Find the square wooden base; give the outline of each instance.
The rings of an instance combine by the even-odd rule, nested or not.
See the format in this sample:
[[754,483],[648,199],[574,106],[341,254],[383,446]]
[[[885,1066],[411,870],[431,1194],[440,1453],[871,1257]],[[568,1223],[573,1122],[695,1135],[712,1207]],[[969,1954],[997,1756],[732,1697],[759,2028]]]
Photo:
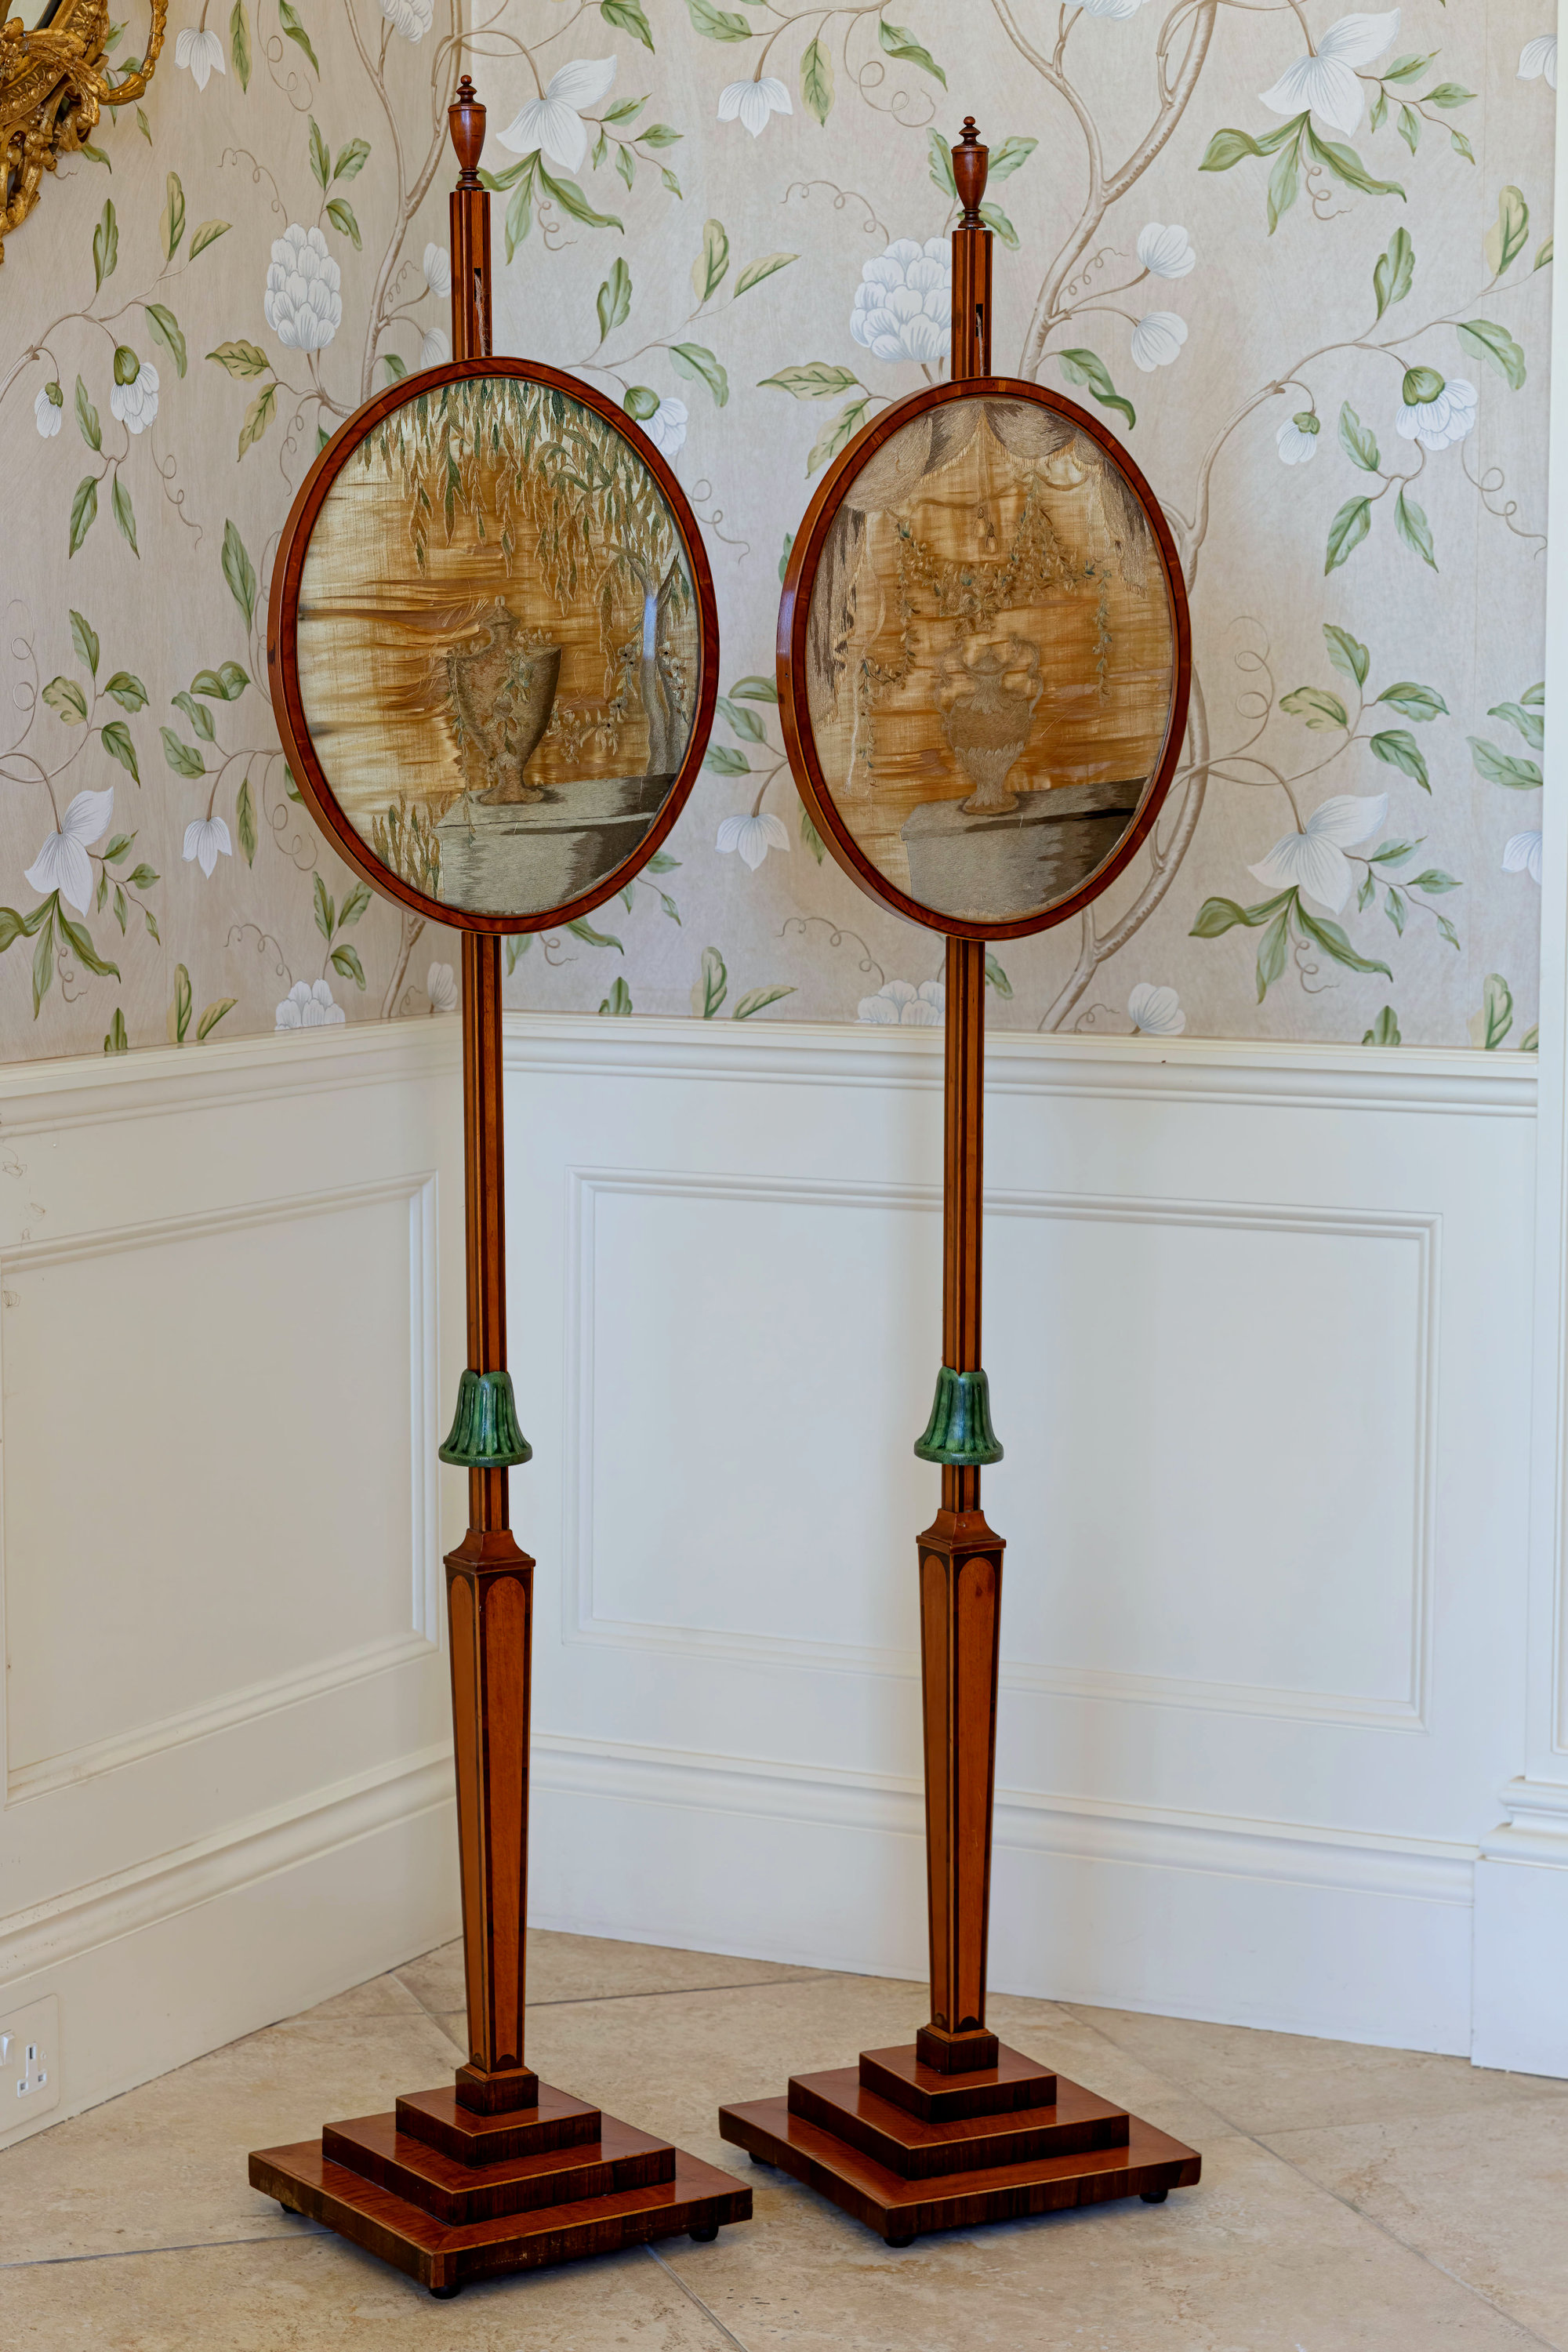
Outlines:
[[1200,2178],[1198,2153],[1016,2053],[1000,2046],[995,2067],[956,2075],[942,2075],[921,2063],[913,2047],[862,2053],[859,2066],[792,2078],[787,2096],[721,2108],[720,2133],[760,2161],[789,2171],[898,2246],[931,2231],[1013,2219],[1138,2194],[1152,2203]]
[[250,2183],[289,2210],[315,2219],[445,2297],[473,2279],[552,2265],[679,2233],[711,2241],[721,2224],[751,2218],[751,2189],[672,2147],[542,2083],[538,2107],[496,2116],[475,2115],[447,2087],[398,2099],[395,2112],[330,2125],[319,2140],[251,2153]]

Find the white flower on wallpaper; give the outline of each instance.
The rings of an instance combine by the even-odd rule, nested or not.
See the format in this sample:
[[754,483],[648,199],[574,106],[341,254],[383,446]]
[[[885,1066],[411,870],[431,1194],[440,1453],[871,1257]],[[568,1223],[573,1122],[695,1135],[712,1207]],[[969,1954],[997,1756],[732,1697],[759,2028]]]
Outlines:
[[1555,36],[1541,36],[1533,38],[1524,46],[1520,57],[1517,79],[1526,80],[1544,77],[1549,88],[1556,90],[1557,41]]
[[1127,1002],[1127,1011],[1136,1031],[1144,1034],[1169,1036],[1183,1034],[1186,1025],[1186,1018],[1174,988],[1142,982],[1132,988]]
[[1297,887],[1331,913],[1339,913],[1349,896],[1355,877],[1343,851],[1367,838],[1383,824],[1388,806],[1387,794],[1362,797],[1342,793],[1324,800],[1307,820],[1304,831],[1283,837],[1263,860],[1247,869],[1257,878],[1277,890]]
[[1294,116],[1308,110],[1347,137],[1357,131],[1363,112],[1363,87],[1357,69],[1371,65],[1397,37],[1401,16],[1398,9],[1384,14],[1348,16],[1337,21],[1318,39],[1314,52],[1298,58],[1269,89],[1260,94],[1260,102],[1281,116]]
[[738,852],[745,865],[753,872],[761,866],[773,847],[788,853],[791,845],[784,822],[772,814],[752,814],[730,815],[721,821],[716,835],[716,849],[724,855]]
[[403,37],[416,45],[430,28],[433,18],[434,0],[380,0],[381,11],[387,23]]
[[739,120],[754,139],[760,136],[773,112],[789,115],[794,110],[787,88],[782,80],[771,76],[731,83],[721,93],[718,105],[718,119],[721,123]]
[[342,1008],[336,1003],[328,982],[320,980],[313,983],[297,982],[290,990],[287,998],[277,1005],[275,1025],[278,1030],[294,1030],[345,1023],[346,1015]]
[[290,224],[283,236],[273,243],[264,300],[265,318],[286,348],[312,352],[329,345],[342,322],[341,270],[331,256],[321,228]]
[[855,341],[877,358],[891,362],[909,360],[930,363],[948,357],[951,344],[951,247],[948,238],[933,237],[921,245],[910,239],[895,239],[884,252],[862,264],[862,282],[856,291],[849,329]]
[[187,27],[178,35],[175,46],[175,66],[190,71],[198,91],[205,89],[213,69],[226,76],[226,65],[221,36],[216,31]]
[[47,835],[32,866],[26,869],[25,880],[43,897],[58,889],[63,898],[81,914],[88,913],[94,888],[91,866],[87,851],[107,831],[113,810],[114,788],[100,792],[82,791],[70,802],[59,828]]
[[141,434],[153,423],[158,412],[159,375],[151,362],[142,362],[129,346],[118,346],[114,359],[114,381],[110,402],[111,412],[133,436]]
[[1506,844],[1501,861],[1502,870],[1512,873],[1527,872],[1539,887],[1542,882],[1542,835],[1537,831],[1526,831],[1511,836]]
[[1080,0],[1084,12],[1091,16],[1120,22],[1129,21],[1143,4],[1143,0]]
[[459,992],[452,965],[434,961],[429,966],[426,977],[426,991],[432,1014],[456,1013],[459,1004]]
[[1137,257],[1145,271],[1152,275],[1169,279],[1184,277],[1194,269],[1197,257],[1187,230],[1180,226],[1151,222],[1140,232],[1136,247]]
[[226,823],[220,817],[209,816],[205,820],[193,820],[185,829],[182,855],[185,862],[198,862],[205,877],[211,878],[219,856],[232,856],[231,839]]
[[587,151],[588,133],[580,110],[598,103],[607,94],[616,78],[617,61],[614,56],[599,59],[574,59],[555,72],[542,95],[525,104],[508,129],[499,132],[500,143],[513,152],[523,155],[539,150],[566,171],[576,172]]
[[1299,412],[1278,428],[1276,439],[1279,457],[1286,465],[1294,466],[1310,462],[1317,451],[1321,429],[1318,418],[1311,411]]
[[426,245],[423,259],[423,271],[428,289],[441,299],[449,299],[451,289],[451,264],[448,251],[432,242]]
[[[1443,380],[1434,370],[1414,369],[1407,372],[1404,381],[1405,396],[1396,417],[1396,430],[1402,437],[1417,441],[1424,448],[1436,452],[1467,438],[1475,425],[1479,395],[1475,386],[1464,379]],[[1411,393],[1423,395],[1412,400]]]
[[443,364],[452,357],[449,338],[446,331],[439,327],[433,327],[426,331],[422,341],[417,367],[425,369]]
[[689,412],[686,404],[672,396],[660,399],[652,415],[642,420],[642,428],[665,457],[674,457],[683,447],[687,436]]
[[858,1009],[858,1020],[874,1025],[942,1026],[945,1012],[945,988],[943,982],[932,980],[917,986],[900,979],[887,982],[875,995],[860,1000]]
[[1177,313],[1154,311],[1143,315],[1135,325],[1131,339],[1131,356],[1135,364],[1144,372],[1173,363],[1177,358],[1187,339],[1186,322]]
[[35,416],[37,433],[46,439],[52,438],[60,432],[63,420],[63,394],[58,382],[52,381],[40,387],[35,400]]

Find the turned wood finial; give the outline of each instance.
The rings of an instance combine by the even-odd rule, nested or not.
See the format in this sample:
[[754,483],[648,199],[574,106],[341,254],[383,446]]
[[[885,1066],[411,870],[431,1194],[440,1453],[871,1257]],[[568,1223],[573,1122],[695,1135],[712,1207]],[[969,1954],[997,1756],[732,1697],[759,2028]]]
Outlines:
[[983,226],[979,208],[984,193],[988,166],[988,149],[980,142],[973,117],[964,117],[961,143],[952,150],[952,171],[959,197],[963,209],[961,226],[978,227]]
[[478,186],[478,165],[485,137],[486,109],[477,95],[470,78],[466,72],[460,79],[457,97],[447,111],[451,139],[460,167],[460,185]]

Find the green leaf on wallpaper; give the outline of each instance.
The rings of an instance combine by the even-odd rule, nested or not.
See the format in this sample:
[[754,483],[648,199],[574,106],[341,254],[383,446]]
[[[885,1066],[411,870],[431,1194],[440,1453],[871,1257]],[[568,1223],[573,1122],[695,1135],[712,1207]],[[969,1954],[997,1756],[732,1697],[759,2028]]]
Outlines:
[[752,27],[745,18],[731,11],[724,11],[712,5],[712,0],[686,0],[693,29],[700,35],[717,41],[735,42],[752,37]]
[[117,526],[134,554],[140,559],[133,509],[130,493],[118,468],[114,472],[111,487],[111,508]]
[[984,955],[984,984],[993,988],[999,999],[1006,1000],[1013,998],[1014,991],[1009,979],[994,954],[987,949]]
[[933,127],[928,133],[929,165],[931,183],[951,200],[955,200],[957,192],[952,166],[951,147],[939,130]]
[[1486,780],[1513,790],[1528,791],[1541,788],[1542,782],[1542,769],[1533,761],[1507,754],[1487,740],[1468,737],[1475,770]]
[[1394,195],[1404,199],[1405,192],[1400,184],[1377,180],[1372,175],[1352,149],[1338,142],[1321,138],[1313,129],[1309,116],[1304,136],[1307,150],[1312,157],[1346,184],[1363,194]]
[[1522,734],[1532,750],[1539,751],[1543,748],[1543,720],[1540,709],[1526,708],[1521,702],[1505,702],[1489,708],[1488,715],[1504,719]]
[[806,110],[821,126],[826,124],[836,97],[830,50],[818,32],[807,45],[802,55],[800,68],[800,83],[802,98]]
[[729,746],[710,743],[704,756],[703,767],[706,772],[728,775],[737,775],[750,772],[750,763],[744,755]]
[[189,258],[194,259],[228,232],[232,225],[226,221],[211,219],[201,224],[192,235],[189,249]]
[[1373,100],[1368,115],[1369,130],[1374,133],[1382,129],[1387,118],[1388,100],[1386,89],[1380,84]]
[[574,936],[594,947],[609,948],[624,954],[624,948],[620,940],[612,935],[601,933],[581,918],[568,924],[567,928]]
[[1494,278],[1500,276],[1522,252],[1528,240],[1529,208],[1521,189],[1509,184],[1500,193],[1497,221],[1488,232],[1484,241],[1485,258]]
[[1438,716],[1447,715],[1447,706],[1437,690],[1413,681],[1400,680],[1384,688],[1375,698],[1376,702],[1390,704],[1403,715],[1417,722],[1428,721]]
[[58,919],[64,940],[83,967],[96,976],[121,977],[119,966],[99,956],[85,928],[67,915],[64,905],[57,908]]
[[57,903],[57,896],[53,894],[25,917],[16,909],[0,907],[0,952],[5,952],[18,938],[34,936],[51,915]]
[[661,122],[654,122],[637,136],[641,144],[650,150],[658,151],[680,142],[683,136],[671,126]]
[[187,967],[181,963],[176,966],[174,993],[168,1009],[167,1019],[167,1034],[170,1044],[183,1044],[190,1023],[193,1003],[190,978]]
[[38,932],[32,967],[33,1017],[37,1020],[43,999],[51,986],[54,973],[54,916],[58,910],[58,895],[55,892],[44,903],[43,911],[47,918]]
[[1398,536],[1435,571],[1438,569],[1436,561],[1433,537],[1425,510],[1407,493],[1407,487],[1402,483],[1395,500],[1394,518]]
[[633,1012],[633,999],[624,977],[617,976],[607,996],[600,1002],[599,1013],[602,1017],[629,1017]]
[[166,259],[172,261],[184,233],[185,219],[185,202],[182,184],[177,173],[171,172],[166,175],[166,201],[159,221],[160,238]]
[[590,205],[579,185],[573,179],[556,180],[546,168],[542,159],[537,159],[537,181],[543,192],[572,217],[589,226],[621,230],[624,225],[619,217],[599,213]]
[[1206,940],[1218,937],[1239,924],[1258,929],[1283,911],[1288,913],[1296,894],[1292,888],[1249,908],[1244,908],[1235,901],[1222,898],[1212,898],[1203,902],[1189,936]]
[[987,201],[981,204],[980,212],[982,220],[1011,249],[1017,249],[1020,242],[1017,232],[1008,216],[994,203]]
[[771,679],[759,675],[749,675],[732,683],[730,692],[732,698],[752,700],[777,705],[779,698],[775,683]]
[[1279,707],[1282,711],[1303,719],[1310,730],[1320,731],[1349,729],[1348,712],[1338,698],[1326,690],[1304,686],[1281,698]]
[[602,118],[604,123],[619,128],[632,121],[647,103],[647,95],[640,97],[628,97],[605,109]]
[[88,703],[80,687],[64,676],[57,676],[41,689],[41,700],[68,725],[84,724],[88,717]]
[[693,343],[677,343],[669,347],[671,361],[678,373],[686,378],[705,383],[711,393],[717,405],[722,407],[728,403],[729,388],[726,371],[711,351]]
[[333,949],[330,959],[333,968],[341,976],[353,979],[362,992],[366,986],[363,965],[357,951],[351,944],[341,943]]
[[1454,82],[1444,82],[1435,86],[1423,94],[1422,102],[1436,105],[1446,110],[1452,110],[1473,100],[1476,93]]
[[201,755],[192,747],[188,745],[168,726],[160,729],[167,765],[177,774],[189,780],[203,776],[206,772]]
[[1510,989],[1501,974],[1492,973],[1485,979],[1481,1011],[1470,1024],[1472,1037],[1484,1049],[1492,1050],[1500,1045],[1511,1027],[1514,1006]]
[[104,691],[112,698],[127,711],[134,713],[144,708],[149,698],[145,685],[133,674],[121,670],[114,673],[106,683]]
[[709,946],[703,950],[698,977],[691,989],[691,1003],[694,1014],[704,1019],[715,1017],[727,995],[727,971],[723,958],[716,947]]
[[1336,961],[1352,971],[1364,973],[1377,973],[1392,980],[1391,969],[1376,959],[1364,958],[1354,950],[1342,927],[1332,920],[1312,917],[1298,897],[1293,913],[1306,937],[1321,947]]
[[1553,257],[1554,238],[1549,236],[1542,244],[1538,249],[1535,260],[1532,266],[1532,272],[1551,264]]
[[1300,187],[1300,142],[1299,137],[1282,148],[1277,158],[1267,183],[1266,204],[1268,235],[1274,234],[1281,218],[1297,202]]
[[119,233],[115,208],[111,201],[106,201],[98,225],[93,233],[92,252],[95,273],[95,294],[116,268],[118,260]]
[[1396,1014],[1393,1007],[1385,1005],[1380,1011],[1373,1026],[1364,1033],[1362,1040],[1363,1045],[1398,1046],[1403,1043]]
[[169,351],[174,359],[177,373],[182,378],[185,375],[187,365],[187,349],[185,338],[173,312],[163,304],[145,301],[142,307],[154,335]]
[[1441,869],[1429,868],[1406,882],[1405,887],[1410,889],[1419,889],[1430,896],[1441,895],[1462,887],[1462,883]]
[[1377,732],[1370,740],[1370,748],[1373,756],[1412,776],[1425,791],[1430,792],[1429,776],[1425,758],[1412,735],[1405,729]]
[[237,700],[249,683],[248,674],[237,663],[226,660],[216,672],[207,667],[199,671],[192,680],[190,692],[226,701]]
[[1256,961],[1257,1002],[1263,1003],[1269,985],[1282,975],[1286,965],[1289,947],[1289,905],[1279,912],[1268,924],[1259,942]]
[[1364,470],[1374,473],[1380,468],[1380,454],[1377,441],[1372,431],[1362,425],[1360,418],[1348,402],[1343,402],[1340,414],[1338,430],[1340,443],[1354,464]]
[[208,360],[218,363],[236,379],[254,378],[270,373],[272,364],[267,353],[260,348],[247,341],[239,340],[219,345],[205,355]]
[[869,403],[869,394],[862,394],[859,397],[847,403],[823,429],[808,454],[805,470],[808,477],[837,454],[854,436],[865,421]]
[[784,579],[794,541],[795,533],[786,531],[784,536],[783,548],[778,567],[778,576],[782,585]]
[[794,252],[776,252],[760,257],[746,266],[740,274],[732,289],[731,299],[735,299],[768,278],[788,266],[800,257]]
[[149,145],[153,145],[153,137],[149,121],[143,109],[139,105],[135,110],[137,122],[142,133]]
[[139,770],[132,739],[123,721],[116,719],[106,723],[100,732],[103,750],[122,766],[136,782],[140,782]]
[[1391,886],[1386,887],[1384,910],[1386,918],[1393,925],[1398,935],[1403,935],[1406,908],[1406,901],[1399,889]]
[[1239,129],[1220,129],[1212,137],[1198,168],[1203,171],[1226,171],[1244,159],[1273,153],[1290,142],[1298,141],[1310,118],[1302,113],[1257,140]]
[[651,53],[655,47],[648,22],[640,0],[600,0],[600,12],[603,21],[614,28],[626,31],[639,40]]
[[[660,166],[660,175],[666,188],[679,199],[682,199],[682,193],[677,175],[667,166]],[[629,152],[623,148],[622,153]]]
[[814,362],[801,366],[786,367],[769,378],[759,381],[759,388],[774,387],[784,389],[798,399],[821,399],[830,397],[857,384],[859,381],[853,372],[827,362]]
[[252,47],[249,17],[244,0],[236,0],[229,20],[231,55],[242,91],[247,91],[252,67]]
[[371,154],[370,143],[363,138],[356,138],[347,142],[340,151],[332,168],[331,177],[333,182],[349,180],[356,176]]
[[1026,163],[1039,143],[1036,139],[1010,135],[997,147],[991,151],[987,173],[988,184],[1010,175]]
[[883,51],[896,59],[913,64],[937,79],[945,89],[947,86],[945,74],[910,30],[889,23],[879,17],[878,27],[879,44]]
[[[735,733],[743,740],[759,743],[766,740],[764,725],[754,712],[731,700],[729,697],[720,695],[716,699],[716,708]],[[83,702],[81,714],[85,719],[86,706]]]
[[1414,249],[1407,233],[1402,226],[1395,231],[1388,247],[1379,257],[1374,267],[1373,284],[1377,317],[1381,319],[1386,310],[1405,299],[1410,292],[1414,273]]
[[1527,707],[1543,709],[1545,704],[1545,684],[1543,679],[1523,690],[1519,699]]
[[616,257],[607,278],[599,287],[596,304],[601,342],[629,316],[632,295],[631,273],[624,258]]
[[395,353],[388,352],[382,355],[382,363],[386,372],[388,382],[395,382],[405,378],[408,373],[405,362]]
[[728,270],[730,256],[729,239],[721,222],[710,217],[704,225],[702,247],[691,268],[691,281],[699,306],[704,303],[721,282]]
[[313,880],[313,909],[316,927],[330,946],[336,920],[335,903],[318,871]]
[[161,936],[156,920],[152,909],[143,906],[142,909],[147,932],[156,944],[161,944]]
[[1457,326],[1459,343],[1469,356],[1485,360],[1499,372],[1512,389],[1521,389],[1526,379],[1526,360],[1522,349],[1502,326],[1482,320],[1473,320]]
[[300,47],[308,58],[314,71],[320,76],[320,65],[298,8],[292,5],[292,0],[279,0],[279,21],[285,35]]
[[96,517],[97,509],[98,478],[89,475],[79,481],[73,498],[69,517],[68,557],[73,557],[82,544]]
[[825,856],[825,845],[808,811],[803,804],[799,815],[799,827],[802,843],[810,852],[817,863],[821,865]]
[[1369,866],[1357,892],[1356,904],[1358,911],[1364,911],[1373,901],[1375,895],[1375,878]]
[[1370,650],[1348,632],[1335,625],[1324,624],[1322,632],[1331,665],[1354,681],[1358,688],[1364,687],[1370,667]]
[[1324,569],[1325,574],[1342,564],[1352,551],[1369,534],[1371,520],[1371,501],[1365,497],[1357,497],[1345,501],[1336,512],[1329,530]]
[[1136,426],[1136,414],[1131,402],[1117,393],[1104,362],[1092,352],[1086,349],[1062,350],[1056,354],[1069,383],[1088,388],[1097,401],[1125,415],[1130,430]]
[[319,184],[324,193],[331,176],[330,153],[325,142],[312,115],[309,120],[310,166]]
[[100,639],[83,615],[73,609],[69,614],[73,646],[79,657],[95,678],[100,656]]
[[112,173],[112,162],[105,152],[94,145],[83,141],[79,151],[91,161],[107,168]]
[[371,891],[363,882],[355,882],[344,900],[339,916],[337,928],[341,931],[356,925],[371,904]]
[[198,1043],[203,1042],[216,1026],[237,1003],[237,997],[212,1001],[203,1011],[197,1021],[196,1034]]
[[346,199],[336,196],[328,203],[326,209],[328,218],[340,232],[349,236],[356,251],[363,250],[363,239],[355,214]]
[[275,381],[263,385],[247,408],[238,438],[237,456],[240,457],[264,436],[274,414],[279,388]]
[[754,988],[745,992],[735,1004],[731,1017],[736,1021],[749,1019],[769,1005],[795,992],[793,985],[775,984]]
[[181,691],[172,698],[172,705],[183,712],[197,735],[208,742],[215,740],[215,725],[211,714],[204,705],[196,701],[190,692]]
[[116,863],[128,855],[137,837],[135,832],[128,833],[115,834],[100,854],[105,866]]
[[616,147],[616,166],[618,174],[629,191],[635,184],[636,160],[632,148],[628,144],[623,143]]
[[101,431],[99,415],[89,397],[83,379],[79,373],[76,380],[75,395],[75,412],[84,441],[94,452],[100,452],[102,446]]
[[242,781],[237,793],[236,812],[237,829],[240,848],[248,866],[253,866],[258,839],[255,804],[247,774]]
[[1378,77],[1381,81],[1386,83],[1403,84],[1419,78],[1433,61],[1438,52],[1405,53],[1401,56]]
[[129,1038],[122,1010],[117,1006],[113,1014],[110,1030],[104,1037],[103,1051],[106,1055],[129,1052]]

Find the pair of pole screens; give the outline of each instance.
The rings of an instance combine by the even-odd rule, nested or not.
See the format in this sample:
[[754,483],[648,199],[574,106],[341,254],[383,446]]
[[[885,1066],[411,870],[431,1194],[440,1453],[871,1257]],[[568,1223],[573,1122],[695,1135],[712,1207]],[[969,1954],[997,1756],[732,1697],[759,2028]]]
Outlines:
[[[461,175],[452,198],[454,361],[395,383],[353,415],[316,458],[285,524],[274,563],[268,645],[275,709],[294,776],[327,838],[365,882],[409,911],[462,931],[468,1359],[443,1458],[469,1473],[469,1532],[447,1559],[469,2055],[451,2086],[251,2159],[251,2180],[447,2294],[467,2280],[747,2218],[749,2189],[540,2082],[524,2058],[527,1780],[533,1565],[510,1535],[507,1473],[528,1457],[506,1369],[500,940],[584,918],[635,877],[676,823],[704,758],[717,695],[719,639],[712,580],[696,518],[669,466],[631,416],[572,375],[491,353],[489,200],[477,175],[485,112],[465,76],[450,117]],[[870,897],[948,940],[943,1356],[921,1456],[942,1466],[942,1509],[919,1541],[932,2014],[911,2047],[862,2053],[858,2070],[794,2078],[786,2097],[721,2109],[722,2136],[818,2188],[898,2245],[924,2231],[1167,2189],[1197,2179],[1196,2155],[997,2042],[984,2021],[1003,1545],[980,1511],[980,1471],[998,1458],[979,1342],[984,940],[1039,932],[1084,908],[1116,879],[1156,821],[1183,744],[1191,663],[1186,598],[1170,533],[1148,484],[1109,432],[1070,401],[991,371],[992,238],[980,215],[987,152],[967,121],[954,165],[952,379],[888,405],[830,465],[792,546],[780,608],[776,677],[793,777],[824,842]]]

